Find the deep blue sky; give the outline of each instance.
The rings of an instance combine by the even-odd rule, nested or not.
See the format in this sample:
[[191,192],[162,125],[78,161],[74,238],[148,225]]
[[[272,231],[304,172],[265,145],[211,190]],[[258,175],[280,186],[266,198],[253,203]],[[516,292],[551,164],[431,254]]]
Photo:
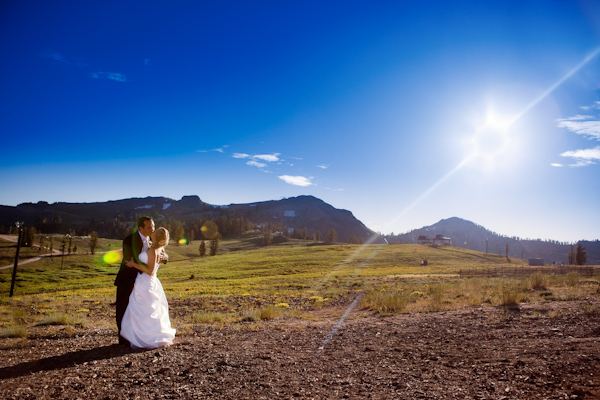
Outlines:
[[164,196],[175,199],[194,194],[209,204],[248,203],[311,194],[338,208],[348,209],[370,228],[383,233],[401,233],[454,216],[468,219],[499,233],[514,236],[570,241],[600,239],[600,2],[596,1],[251,1],[102,1],[36,1],[4,0],[0,5],[0,127],[3,151],[0,161],[0,205],[16,205],[23,202],[95,202],[133,197]]

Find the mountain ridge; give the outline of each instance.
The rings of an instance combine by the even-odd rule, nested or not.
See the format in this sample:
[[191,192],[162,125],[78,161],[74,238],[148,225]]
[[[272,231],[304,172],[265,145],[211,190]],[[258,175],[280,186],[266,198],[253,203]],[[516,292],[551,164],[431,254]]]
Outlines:
[[[484,252],[505,255],[507,243],[509,247],[509,257],[525,259],[530,258],[543,258],[546,263],[567,263],[571,244],[552,240],[528,239],[497,234],[473,222],[457,217],[443,219],[434,224],[396,235],[382,235],[369,229],[348,210],[338,209],[313,196],[301,196],[256,202],[224,205],[213,205],[203,202],[198,195],[188,195],[176,200],[165,197],[144,197],[88,203],[46,202],[22,203],[17,206],[0,206],[0,233],[9,233],[17,219],[43,233],[74,233],[78,235],[85,235],[94,230],[104,237],[119,239],[129,233],[140,215],[152,215],[158,224],[181,220],[187,233],[194,229],[196,238],[202,237],[200,230],[203,220],[217,221],[222,226],[229,222],[223,220],[239,219],[236,223],[248,222],[260,227],[268,223],[274,229],[291,235],[301,233],[301,237],[310,237],[318,232],[325,238],[329,229],[336,229],[338,242],[347,242],[353,237],[360,242],[380,242],[385,238],[388,243],[419,243],[418,236],[434,237],[438,234],[449,238],[454,246]],[[583,240],[576,243],[582,243],[588,255],[588,264],[600,264],[600,241]]]
[[74,203],[58,202],[50,204],[43,201],[36,203],[23,203],[16,206],[0,206],[0,232],[6,232],[17,220],[24,221],[27,226],[34,226],[39,232],[50,233],[66,233],[70,230],[83,235],[88,234],[91,230],[102,231],[105,237],[120,238],[128,231],[140,215],[149,215],[157,220],[157,224],[162,220],[177,220],[191,224],[200,220],[216,220],[220,218],[241,218],[246,219],[257,225],[270,224],[275,228],[290,233],[303,230],[306,235],[311,236],[319,231],[324,238],[330,228],[336,229],[338,240],[344,242],[353,236],[365,240],[378,235],[356,219],[350,211],[336,208],[313,196],[302,196],[244,204],[212,205],[205,203],[196,195],[188,195],[177,201],[166,197],[156,197],[134,198],[91,203]]

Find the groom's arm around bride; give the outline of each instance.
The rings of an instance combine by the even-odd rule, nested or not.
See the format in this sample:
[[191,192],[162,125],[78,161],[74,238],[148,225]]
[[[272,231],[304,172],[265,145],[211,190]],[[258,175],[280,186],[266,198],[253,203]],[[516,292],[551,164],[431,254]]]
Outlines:
[[121,327],[121,323],[129,302],[129,297],[133,289],[138,272],[136,269],[127,267],[127,262],[133,258],[139,264],[139,255],[144,249],[148,247],[147,238],[154,230],[154,223],[151,217],[143,217],[138,220],[138,229],[123,240],[123,258],[115,282],[117,288],[116,299],[116,321],[119,333],[119,344],[129,345],[128,341],[120,336]]

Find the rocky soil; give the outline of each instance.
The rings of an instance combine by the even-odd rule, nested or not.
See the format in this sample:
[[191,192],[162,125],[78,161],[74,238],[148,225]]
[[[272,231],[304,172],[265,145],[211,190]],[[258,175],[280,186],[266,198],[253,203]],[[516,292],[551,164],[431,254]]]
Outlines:
[[528,304],[512,309],[486,308],[419,314],[405,314],[381,318],[356,309],[342,322],[340,317],[350,302],[313,321],[284,319],[266,322],[237,324],[221,327],[202,325],[179,334],[173,346],[156,350],[135,351],[118,345],[115,331],[103,328],[88,328],[84,330],[39,328],[27,339],[0,339],[0,399],[194,399],[360,399],[364,398],[381,399],[600,399],[600,300],[581,301]]

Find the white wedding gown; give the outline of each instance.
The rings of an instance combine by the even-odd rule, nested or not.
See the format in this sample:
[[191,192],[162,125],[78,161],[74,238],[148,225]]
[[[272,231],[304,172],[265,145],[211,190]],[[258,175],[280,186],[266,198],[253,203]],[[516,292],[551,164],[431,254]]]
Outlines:
[[[150,349],[172,345],[176,330],[171,327],[168,303],[161,282],[156,276],[160,263],[155,268],[153,276],[146,273],[139,273],[136,279],[134,287],[129,299],[129,303],[123,318],[121,326],[121,336],[128,340],[133,348],[141,348]],[[140,262],[147,264],[148,258],[147,252],[142,252],[139,257]]]

